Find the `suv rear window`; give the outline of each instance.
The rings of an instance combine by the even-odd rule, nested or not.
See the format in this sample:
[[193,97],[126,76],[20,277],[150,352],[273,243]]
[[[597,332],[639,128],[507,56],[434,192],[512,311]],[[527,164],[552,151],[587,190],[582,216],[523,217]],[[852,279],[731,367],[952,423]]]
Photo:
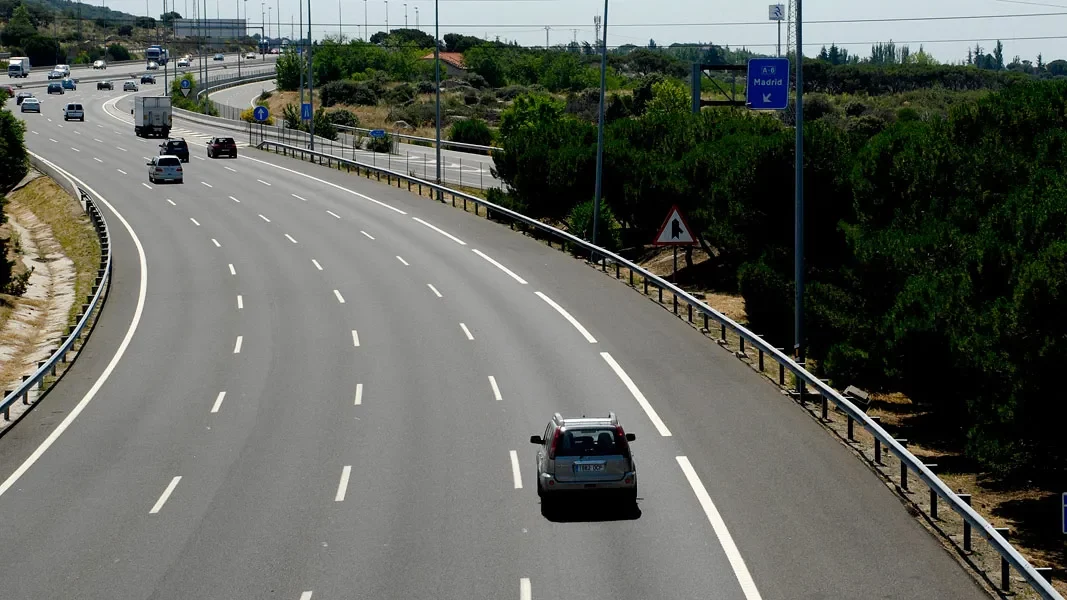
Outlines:
[[187,148],[186,142],[182,141],[169,141],[167,144],[168,149],[182,150]]
[[607,426],[601,427],[587,427],[565,430],[556,449],[556,457],[625,455],[628,451],[628,445],[625,439],[617,439],[615,428]]
[[180,165],[180,159],[176,157],[168,156],[162,156],[157,159],[157,164],[161,166],[166,165]]
[[67,110],[70,111],[81,111],[83,110],[82,105],[78,104],[68,104],[67,106]]
[[233,138],[217,138],[215,143],[222,144],[233,144],[234,142]]

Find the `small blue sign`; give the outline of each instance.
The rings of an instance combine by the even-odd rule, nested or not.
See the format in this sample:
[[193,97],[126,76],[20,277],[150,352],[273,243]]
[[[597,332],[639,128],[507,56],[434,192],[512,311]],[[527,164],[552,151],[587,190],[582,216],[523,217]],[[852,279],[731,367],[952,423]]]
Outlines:
[[263,106],[258,106],[253,110],[253,115],[254,119],[260,122],[266,121],[269,116],[269,112],[267,108]]
[[370,133],[371,137],[376,138],[383,138],[386,136],[386,132],[384,130],[380,129],[374,129],[376,130],[371,130]]
[[312,113],[312,105],[309,103],[303,103],[301,110],[301,116],[302,120],[311,120],[313,116]]
[[750,109],[757,110],[785,110],[788,106],[790,78],[790,67],[789,60],[785,58],[758,58],[749,60],[748,71],[747,104]]
[[184,79],[180,80],[180,87],[184,89],[188,89],[191,88],[191,81],[187,79]]

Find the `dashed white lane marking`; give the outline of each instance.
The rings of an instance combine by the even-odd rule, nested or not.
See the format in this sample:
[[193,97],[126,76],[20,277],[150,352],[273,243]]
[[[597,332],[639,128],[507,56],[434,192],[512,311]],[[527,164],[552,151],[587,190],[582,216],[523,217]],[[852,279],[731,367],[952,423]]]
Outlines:
[[442,298],[442,294],[431,284],[427,284],[430,289],[438,298]]
[[99,143],[103,143],[103,140],[97,139],[99,138],[94,138],[94,141]]
[[357,330],[352,330],[351,332],[352,336],[352,340],[355,348],[360,346],[360,344]]
[[342,218],[337,214],[330,210],[325,211],[332,216],[338,219]]
[[291,194],[291,196],[300,200],[307,202],[307,199],[304,198],[296,194]]
[[96,157],[93,157],[93,161],[94,160],[99,163],[103,163],[104,162],[100,159]]
[[39,135],[39,133],[35,131],[32,131],[31,129],[31,133],[35,135]]
[[142,185],[146,188],[150,190],[153,189],[149,184],[142,182]]
[[207,182],[201,181],[202,185],[207,186],[205,187],[213,188],[213,186]]
[[64,128],[64,125],[62,124],[56,124],[59,126],[57,127]]
[[159,512],[170,496],[181,479],[181,476],[175,476],[168,485],[160,497],[150,511],[150,514],[155,514]]
[[127,175],[127,173],[121,169],[116,169],[118,172],[124,175]]
[[221,244],[214,238],[213,237],[211,241],[212,241],[216,247],[221,247]]
[[292,236],[286,233],[285,236],[290,241],[295,244],[298,243]]
[[733,539],[725,523],[695,470],[686,456],[677,456],[676,460],[689,482],[725,553],[743,592],[746,600],[761,600],[761,596]]
[[502,401],[502,396],[495,377],[490,375],[488,378],[494,397],[495,401]]
[[451,239],[457,243],[461,245],[466,246],[466,242],[447,232],[417,217],[413,217],[413,220],[420,223],[433,230]]
[[336,502],[342,502],[345,498],[351,471],[351,465],[347,465],[343,467],[335,499]]
[[358,406],[362,404],[363,386],[364,384],[360,383],[356,385],[356,389],[354,401],[354,405]]
[[174,201],[168,198],[167,201],[169,203],[173,206],[176,206],[176,203],[172,202]]
[[226,395],[226,391],[221,391],[218,395],[211,409],[210,413],[217,413],[219,410],[223,402]]
[[507,274],[521,284],[526,286],[527,281],[520,277],[512,271],[494,259],[477,249],[472,249],[472,251]]
[[115,146],[117,147],[116,148],[120,150],[120,151],[127,152],[128,150],[124,148]]
[[396,256],[397,259],[405,266],[409,266],[409,263],[399,256]]
[[233,196],[229,196],[229,198],[235,202],[240,203],[240,200]]
[[313,591],[308,590],[310,591],[304,591],[301,595],[299,600],[310,600],[312,599]]
[[192,157],[198,160],[202,160],[201,161],[205,160],[205,159],[199,156],[196,156]]
[[659,417],[655,410],[629,376],[608,352],[601,352],[601,356],[608,364],[628,389],[638,403],[644,410],[651,421],[661,435],[661,436],[668,437],[672,435],[670,431]]
[[375,240],[375,238],[365,231],[361,230],[360,233],[366,237],[372,240]]
[[558,304],[546,295],[537,290],[536,295],[540,297],[576,328],[585,338],[590,343],[597,343],[596,339],[570,314]]
[[333,292],[336,298],[340,304],[344,304],[346,302],[345,301],[339,290],[335,289]]
[[237,306],[239,310],[244,308],[243,307],[243,296],[239,294],[238,296],[237,294]]
[[461,322],[460,325],[461,328],[468,340],[474,340],[473,336],[466,325],[465,324]]
[[229,265],[228,263],[229,270],[231,274],[232,275],[236,275],[236,271],[234,266],[231,262]]
[[73,132],[77,135],[81,135],[81,132],[77,131],[75,131]]
[[81,152],[78,148],[74,147],[71,147],[71,151],[72,150],[76,152]]
[[58,143],[58,141],[52,138],[49,138],[50,141],[54,143]]
[[532,600],[532,591],[531,582],[529,578],[520,578],[520,600]]
[[267,186],[271,186],[273,184],[270,184],[270,183],[260,179],[257,179],[258,182]]
[[312,259],[311,261],[316,268],[322,272],[323,268],[316,259]]
[[509,452],[512,470],[513,480],[514,489],[522,489],[522,483],[519,462],[517,452],[516,450],[510,450]]
[[199,222],[194,218],[190,217],[190,219],[197,227],[201,226]]
[[224,168],[232,172],[237,172],[236,170],[230,167],[226,166],[224,166]]
[[241,350],[243,342],[243,336],[237,336],[235,345],[233,353],[235,354],[239,354]]
[[261,214],[257,215],[266,222],[270,223],[271,222],[270,219]]

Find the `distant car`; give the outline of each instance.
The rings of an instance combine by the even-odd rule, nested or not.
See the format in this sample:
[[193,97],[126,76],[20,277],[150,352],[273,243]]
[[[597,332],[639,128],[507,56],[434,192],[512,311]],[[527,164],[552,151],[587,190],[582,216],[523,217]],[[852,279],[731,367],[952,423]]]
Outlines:
[[98,69],[102,69],[106,70],[107,66],[107,63],[103,60],[95,60],[92,66],[93,70]]
[[626,504],[636,507],[638,492],[636,466],[629,444],[637,438],[634,434],[624,432],[614,412],[605,417],[563,418],[560,413],[555,413],[542,436],[532,435],[529,441],[538,446],[536,458],[536,481],[537,491],[542,500],[542,511],[551,511],[560,499],[579,492],[607,492],[620,494]]
[[210,158],[216,158],[222,155],[229,156],[233,158],[237,158],[237,146],[235,140],[231,137],[216,137],[207,142],[207,156]]
[[65,77],[65,73],[59,70],[55,70],[50,71],[48,75],[48,80],[58,79],[62,79]]
[[16,100],[16,105],[21,105],[26,99],[34,97],[33,93],[26,91],[22,91],[15,96]]
[[182,58],[177,61],[177,67],[180,68],[186,68],[190,66],[190,60],[186,58]]
[[183,169],[180,161],[177,157],[164,155],[155,157],[146,163],[148,166],[148,178],[151,183],[157,183],[161,181],[174,181],[178,183],[183,183]]
[[53,82],[48,84],[47,91],[48,94],[58,93],[59,94],[64,94],[64,90],[63,85],[57,82]]
[[97,90],[107,89],[108,90],[113,90],[113,83],[110,81],[101,81],[97,83]]
[[83,106],[79,103],[68,103],[64,109],[64,121],[77,120],[84,122],[85,119]]
[[223,61],[225,57],[224,58],[224,54],[218,53],[214,55],[213,60],[218,61]]
[[140,84],[155,84],[156,82],[154,75],[145,73],[147,74],[142,75],[140,79]]
[[33,97],[29,97],[22,100],[21,105],[21,112],[34,112],[41,113],[41,103],[37,98]]
[[245,54],[245,58],[248,59],[255,59],[256,57],[256,53],[254,52],[249,52]]
[[168,155],[177,157],[183,162],[189,162],[190,158],[189,148],[184,138],[171,138],[159,145],[160,150],[158,155],[163,156]]
[[69,78],[64,78],[61,82],[61,84],[64,89],[68,89],[74,91],[77,87],[75,80]]
[[149,70],[157,70],[159,69],[159,65],[157,62],[153,61],[149,61],[146,68]]
[[54,69],[61,72],[66,76],[70,76],[70,66],[67,64],[57,64]]
[[10,86],[0,86],[0,91],[6,96],[5,99],[9,97],[16,97],[15,89]]
[[135,92],[139,90],[137,82],[131,80],[124,82],[123,87],[123,91],[133,91]]

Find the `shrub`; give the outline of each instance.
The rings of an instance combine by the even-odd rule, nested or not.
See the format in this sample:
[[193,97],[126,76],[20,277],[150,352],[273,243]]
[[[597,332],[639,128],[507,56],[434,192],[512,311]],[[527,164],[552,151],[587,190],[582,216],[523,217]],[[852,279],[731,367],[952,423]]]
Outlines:
[[358,116],[348,110],[342,109],[327,112],[327,117],[331,123],[348,127],[360,127],[360,122]]
[[272,97],[273,94],[272,91],[267,90],[263,90],[258,99],[260,101],[265,101]]
[[896,114],[898,121],[905,122],[917,121],[921,120],[920,114],[916,109],[909,107],[903,107],[898,110]]
[[328,107],[338,104],[373,106],[379,103],[379,96],[368,84],[345,80],[326,83],[321,89],[321,97],[322,105]]
[[868,108],[866,104],[862,102],[853,100],[844,105],[845,114],[850,117],[859,117],[868,111]]
[[[9,280],[4,287],[4,293],[15,296],[22,296],[27,290],[29,280],[34,270],[33,267],[19,275],[11,277],[10,272],[11,265],[9,264],[7,268]],[[5,260],[4,262],[9,262]]]
[[416,89],[418,94],[431,94],[435,92],[436,88],[434,82],[428,81],[421,81],[416,84]]
[[[260,123],[254,117],[254,108],[249,108],[242,111],[240,115],[241,120],[251,123]],[[267,125],[274,125],[274,120],[273,116],[269,116],[263,123]]]
[[527,94],[529,91],[525,86],[519,85],[514,85],[496,90],[496,95],[498,99],[505,101],[510,101],[520,96]]
[[28,169],[27,154],[24,142],[25,124],[8,110],[0,110],[0,194],[20,181],[26,174]]
[[391,121],[403,121],[415,127],[427,126],[435,123],[436,113],[436,109],[434,103],[426,102],[417,102],[404,106],[395,107],[389,112],[388,119]]
[[464,95],[463,100],[464,104],[469,106],[474,105],[478,103],[479,99],[478,95],[475,93],[468,93]]
[[120,44],[110,44],[106,50],[106,55],[110,61],[126,61],[131,59],[130,54],[127,48]]
[[492,141],[492,134],[486,123],[479,119],[464,119],[454,123],[449,130],[448,139],[455,142],[481,145],[486,146],[490,145]]
[[389,104],[398,105],[406,104],[415,100],[416,96],[416,91],[415,87],[408,83],[402,83],[385,92],[385,99]]
[[[617,250],[620,245],[620,225],[606,201],[602,197],[597,230],[597,245],[608,250]],[[593,214],[594,200],[589,200],[576,205],[567,217],[567,229],[573,235],[588,240],[592,237]]]
[[465,80],[473,87],[477,89],[484,89],[488,87],[488,83],[486,79],[481,75],[477,73],[469,73]]
[[390,153],[393,145],[393,137],[387,133],[382,138],[376,138],[372,137],[368,139],[367,148],[370,151],[380,153]]

